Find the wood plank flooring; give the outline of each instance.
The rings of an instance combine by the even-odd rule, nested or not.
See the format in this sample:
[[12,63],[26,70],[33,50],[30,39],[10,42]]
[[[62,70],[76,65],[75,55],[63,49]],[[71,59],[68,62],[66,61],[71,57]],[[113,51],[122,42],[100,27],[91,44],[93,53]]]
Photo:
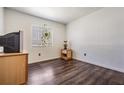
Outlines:
[[122,73],[108,69],[94,65],[87,63],[75,60],[70,61],[70,63],[69,63],[65,61],[60,59],[56,59],[56,60],[42,62],[30,64],[29,67],[28,83],[26,84],[31,85],[117,85],[124,84],[124,73]]

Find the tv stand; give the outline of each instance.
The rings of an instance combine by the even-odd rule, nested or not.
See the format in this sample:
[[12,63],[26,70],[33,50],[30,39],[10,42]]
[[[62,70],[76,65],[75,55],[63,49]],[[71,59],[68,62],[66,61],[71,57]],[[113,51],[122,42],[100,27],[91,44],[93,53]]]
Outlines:
[[28,70],[27,71],[28,61],[28,54],[26,53],[0,53],[0,85],[15,85],[22,84],[26,84],[27,80]]

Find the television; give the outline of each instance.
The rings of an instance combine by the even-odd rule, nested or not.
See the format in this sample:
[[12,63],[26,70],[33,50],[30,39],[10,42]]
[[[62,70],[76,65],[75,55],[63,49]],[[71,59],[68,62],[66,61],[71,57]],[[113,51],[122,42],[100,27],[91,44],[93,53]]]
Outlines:
[[14,32],[6,34],[2,36],[0,36],[0,46],[3,46],[4,47],[4,51],[3,49],[4,53],[18,53],[23,51],[23,43],[22,39],[23,41],[23,36],[22,31],[18,31],[20,32]]

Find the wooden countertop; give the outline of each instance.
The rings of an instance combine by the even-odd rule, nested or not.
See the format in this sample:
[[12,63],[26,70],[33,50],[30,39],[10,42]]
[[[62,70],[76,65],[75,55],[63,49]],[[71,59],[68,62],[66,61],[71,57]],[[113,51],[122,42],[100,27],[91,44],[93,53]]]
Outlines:
[[0,57],[8,56],[12,56],[23,55],[28,55],[28,53],[0,53]]

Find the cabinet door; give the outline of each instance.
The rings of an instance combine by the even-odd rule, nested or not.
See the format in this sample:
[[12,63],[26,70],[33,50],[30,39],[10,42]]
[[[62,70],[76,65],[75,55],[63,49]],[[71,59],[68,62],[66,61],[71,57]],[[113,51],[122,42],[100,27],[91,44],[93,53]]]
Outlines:
[[21,55],[17,56],[14,56],[0,57],[0,84],[20,84],[25,83],[26,79],[26,62],[27,60],[26,55]]

